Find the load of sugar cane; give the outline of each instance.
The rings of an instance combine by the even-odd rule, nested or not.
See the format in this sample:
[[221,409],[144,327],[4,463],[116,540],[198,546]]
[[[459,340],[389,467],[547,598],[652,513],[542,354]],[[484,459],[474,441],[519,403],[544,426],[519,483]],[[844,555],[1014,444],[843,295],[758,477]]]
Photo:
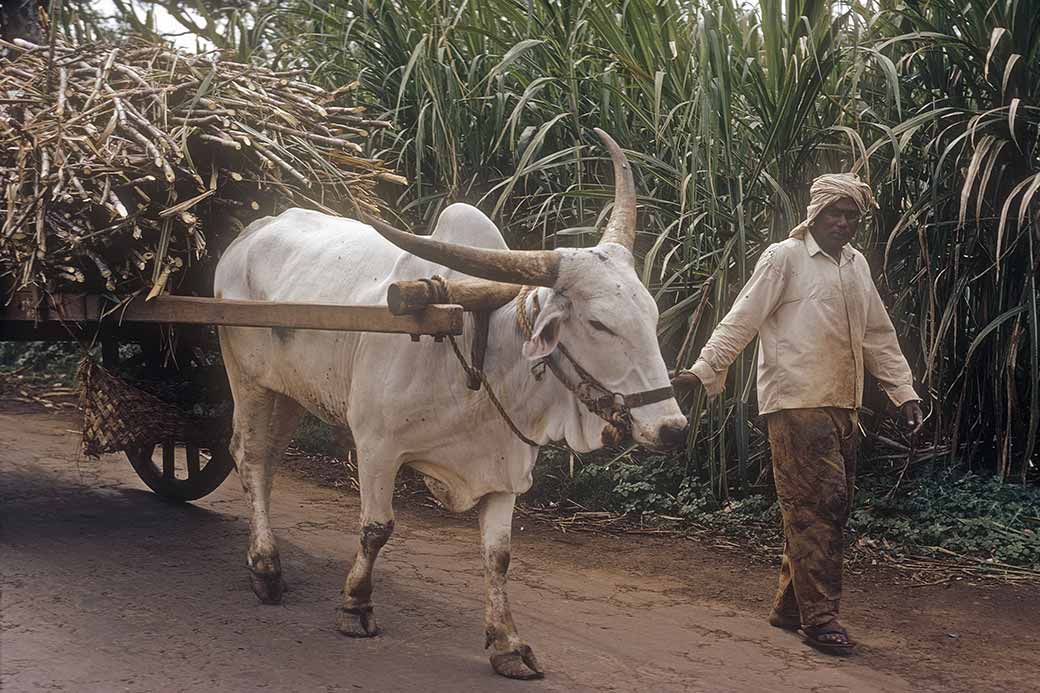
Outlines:
[[174,290],[204,293],[214,256],[248,221],[293,205],[339,213],[378,212],[377,182],[404,182],[381,162],[365,156],[362,145],[371,129],[389,126],[388,122],[367,119],[363,107],[348,104],[353,84],[331,92],[304,81],[299,70],[275,71],[204,55],[188,55],[165,46],[133,41],[117,45],[37,46],[19,41],[0,43],[0,292],[33,286],[45,291],[102,292],[117,297]]

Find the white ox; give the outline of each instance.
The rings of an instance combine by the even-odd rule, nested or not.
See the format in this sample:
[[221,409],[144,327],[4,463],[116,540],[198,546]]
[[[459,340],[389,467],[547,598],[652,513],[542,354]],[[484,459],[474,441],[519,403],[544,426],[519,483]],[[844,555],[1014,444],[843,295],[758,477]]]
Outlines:
[[[486,646],[494,649],[490,662],[497,673],[517,679],[541,676],[537,659],[514,627],[506,592],[514,499],[530,487],[538,450],[514,436],[484,391],[472,391],[449,344],[426,339],[417,343],[402,335],[228,327],[220,329],[220,342],[235,402],[232,450],[252,512],[247,560],[256,594],[263,603],[279,603],[284,588],[277,547],[270,525],[269,504],[274,468],[305,410],[352,433],[356,443],[361,497],[360,549],[346,580],[336,625],[343,634],[360,637],[378,634],[371,598],[373,562],[393,530],[392,494],[398,469],[408,464],[440,483],[430,485],[447,507],[459,512],[479,503],[485,574]],[[623,395],[669,387],[669,376],[656,339],[657,307],[634,270],[635,196],[630,166],[613,140],[601,133],[614,161],[616,194],[610,223],[596,248],[510,252],[495,225],[475,207],[453,204],[441,214],[431,238],[414,236],[373,221],[373,225],[298,209],[255,222],[236,239],[218,263],[214,292],[221,298],[327,304],[382,304],[392,282],[440,274],[447,278],[462,275],[540,287],[525,296],[527,314],[534,316],[533,333],[527,340],[518,327],[515,300],[492,312],[485,364],[486,378],[520,431],[539,444],[561,439],[578,452],[599,449],[607,425],[555,377],[532,374],[532,363],[554,356],[561,341],[586,372],[612,391]],[[671,394],[631,410],[631,438],[650,447],[670,447],[684,441],[687,422]],[[461,347],[468,352],[473,336],[473,322],[467,319]]]

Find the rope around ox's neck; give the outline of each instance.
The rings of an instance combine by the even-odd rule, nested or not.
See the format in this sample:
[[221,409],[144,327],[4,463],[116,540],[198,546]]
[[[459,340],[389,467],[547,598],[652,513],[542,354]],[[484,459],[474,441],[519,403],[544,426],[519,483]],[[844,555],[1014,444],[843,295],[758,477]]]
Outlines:
[[[483,369],[476,368],[467,361],[458,345],[454,335],[448,335],[448,339],[456,356],[465,372],[469,378],[478,380],[501,417],[518,439],[532,447],[540,447],[540,444],[532,440],[522,433],[505,410],[488,381]],[[449,304],[453,302],[449,285],[443,277],[435,275],[431,278],[422,280],[430,285],[432,294],[435,298],[437,303]]]

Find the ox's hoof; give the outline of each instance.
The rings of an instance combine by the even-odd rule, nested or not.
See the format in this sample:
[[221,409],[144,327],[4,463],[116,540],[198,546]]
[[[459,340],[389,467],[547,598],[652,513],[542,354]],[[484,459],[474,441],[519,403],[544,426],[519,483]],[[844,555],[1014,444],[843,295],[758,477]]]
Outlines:
[[514,679],[524,680],[539,679],[544,677],[544,673],[530,647],[526,645],[522,645],[514,651],[491,655],[490,660],[492,667],[497,674]]
[[251,571],[252,588],[255,594],[261,603],[269,605],[279,605],[282,601],[283,595],[288,589],[284,580],[280,572],[274,573],[257,573]]
[[337,618],[337,628],[341,634],[351,637],[363,638],[377,636],[381,632],[377,624],[372,605],[363,607],[351,608],[339,607]]

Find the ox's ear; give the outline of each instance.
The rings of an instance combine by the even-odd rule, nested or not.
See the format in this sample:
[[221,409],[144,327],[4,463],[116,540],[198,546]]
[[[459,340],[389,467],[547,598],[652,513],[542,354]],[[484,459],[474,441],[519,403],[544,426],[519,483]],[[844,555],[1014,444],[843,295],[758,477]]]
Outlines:
[[555,294],[552,298],[539,313],[534,325],[531,338],[523,344],[522,353],[528,360],[536,361],[546,357],[554,351],[559,343],[561,329],[564,322],[570,315],[570,301],[559,294]]

